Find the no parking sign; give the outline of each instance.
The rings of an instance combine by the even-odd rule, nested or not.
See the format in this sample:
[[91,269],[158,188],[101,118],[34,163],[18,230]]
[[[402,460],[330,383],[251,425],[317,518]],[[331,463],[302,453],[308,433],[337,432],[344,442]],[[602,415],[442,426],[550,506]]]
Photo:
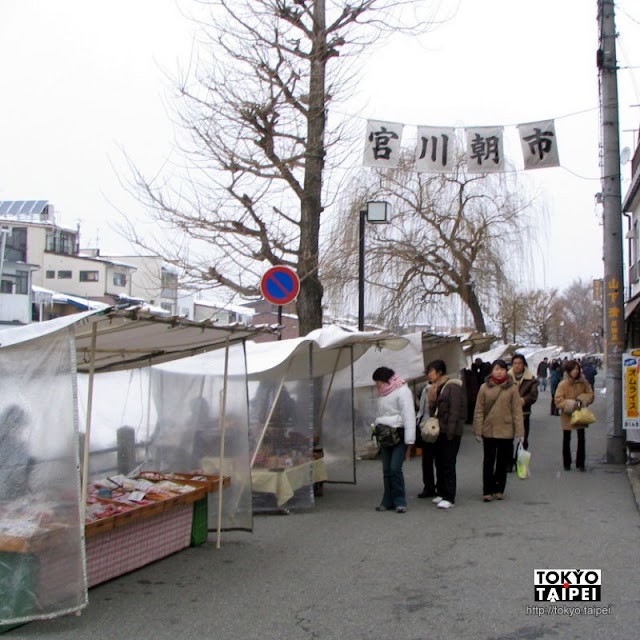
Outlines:
[[284,266],[276,266],[271,268],[263,275],[260,286],[262,294],[267,301],[277,305],[284,305],[296,299],[300,290],[300,281],[298,275],[291,268]]

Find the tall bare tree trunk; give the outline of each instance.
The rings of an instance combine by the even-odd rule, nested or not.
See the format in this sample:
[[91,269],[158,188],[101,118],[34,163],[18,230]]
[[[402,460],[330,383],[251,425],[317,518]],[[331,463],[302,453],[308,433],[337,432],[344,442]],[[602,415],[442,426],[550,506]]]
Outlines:
[[467,305],[471,313],[474,320],[474,324],[477,331],[485,334],[487,330],[481,306],[475,291],[473,287],[468,285],[464,285],[461,289],[460,295],[462,299]]
[[322,208],[322,179],[324,163],[324,138],[326,119],[326,93],[325,84],[327,55],[325,5],[325,0],[314,0],[314,38],[311,59],[307,139],[305,158],[304,193],[301,206],[299,269],[301,285],[297,306],[299,320],[300,334],[305,335],[311,331],[322,326],[322,304],[323,288],[318,274],[319,258],[319,233]]

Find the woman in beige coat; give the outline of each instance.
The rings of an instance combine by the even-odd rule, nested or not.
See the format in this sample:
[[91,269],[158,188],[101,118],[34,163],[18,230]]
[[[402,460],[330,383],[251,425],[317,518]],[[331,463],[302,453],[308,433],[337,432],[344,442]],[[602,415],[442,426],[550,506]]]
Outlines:
[[522,404],[517,386],[507,375],[507,364],[502,360],[496,360],[492,365],[492,371],[480,388],[477,398],[473,424],[473,431],[477,441],[483,443],[484,456],[483,463],[483,501],[503,500],[507,476],[507,469],[512,461],[512,444],[515,436],[522,443],[524,436],[524,428]]
[[582,406],[586,406],[594,402],[593,389],[582,374],[580,364],[575,360],[568,360],[564,366],[564,379],[559,383],[554,397],[555,405],[561,412],[561,425],[563,432],[563,445],[562,450],[564,469],[569,472],[572,460],[571,449],[571,432],[575,430],[577,435],[576,469],[585,472],[585,427],[576,427],[571,425],[571,413]]

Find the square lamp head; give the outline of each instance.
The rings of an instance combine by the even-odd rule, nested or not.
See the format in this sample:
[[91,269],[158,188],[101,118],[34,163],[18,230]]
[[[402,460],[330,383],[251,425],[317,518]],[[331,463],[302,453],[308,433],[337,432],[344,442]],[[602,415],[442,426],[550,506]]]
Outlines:
[[377,224],[390,223],[390,216],[391,208],[389,203],[384,201],[367,202],[367,215],[366,213],[367,222]]

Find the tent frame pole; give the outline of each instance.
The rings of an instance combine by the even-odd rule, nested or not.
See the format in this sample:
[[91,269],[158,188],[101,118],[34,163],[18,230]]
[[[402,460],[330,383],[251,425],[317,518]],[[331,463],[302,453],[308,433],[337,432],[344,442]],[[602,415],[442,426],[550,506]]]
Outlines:
[[250,468],[252,469],[259,450],[264,439],[266,431],[280,397],[292,363],[294,358],[289,358],[286,370],[281,380],[268,414],[262,428],[261,433],[251,460]]
[[81,504],[82,523],[86,522],[86,514],[88,494],[89,472],[89,462],[90,440],[92,419],[93,392],[95,369],[95,359],[97,340],[97,322],[94,322],[92,326],[90,363],[88,388],[87,409],[87,413],[85,427],[85,432],[83,458]]
[[223,385],[221,403],[221,430],[220,461],[219,465],[220,473],[218,484],[217,521],[216,538],[216,549],[220,549],[221,543],[222,516],[223,498],[223,486],[224,472],[223,467],[225,448],[226,424],[227,420],[226,411],[228,384],[229,352],[229,340],[227,339],[225,346],[225,357]]

